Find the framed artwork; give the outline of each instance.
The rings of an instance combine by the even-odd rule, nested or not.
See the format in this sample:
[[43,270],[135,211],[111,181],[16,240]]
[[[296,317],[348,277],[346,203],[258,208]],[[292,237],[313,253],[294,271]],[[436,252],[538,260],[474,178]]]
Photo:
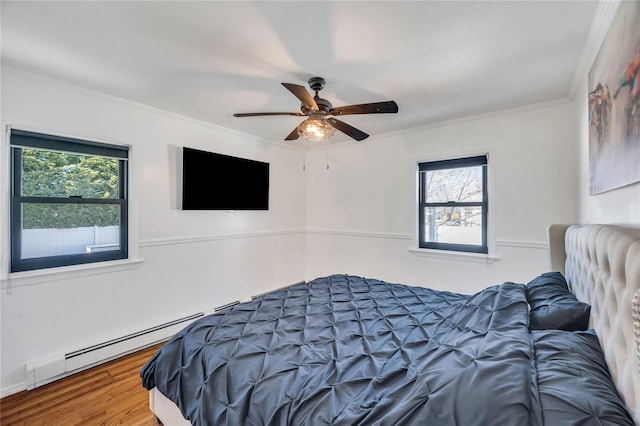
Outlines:
[[590,193],[594,195],[635,183],[640,182],[640,1],[621,2],[588,76],[589,93],[588,97]]

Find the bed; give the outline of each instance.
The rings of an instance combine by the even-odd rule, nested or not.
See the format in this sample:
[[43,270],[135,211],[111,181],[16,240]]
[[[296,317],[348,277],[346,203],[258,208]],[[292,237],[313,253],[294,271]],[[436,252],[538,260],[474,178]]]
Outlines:
[[629,425],[640,424],[640,313],[640,230],[604,225],[554,225],[549,228],[550,269],[527,283],[504,282],[469,296],[348,275],[322,277],[267,294],[196,321],[174,336],[150,359],[141,371],[142,383],[150,392],[150,408],[164,425],[298,425],[309,424],[379,425],[423,424],[450,425]]

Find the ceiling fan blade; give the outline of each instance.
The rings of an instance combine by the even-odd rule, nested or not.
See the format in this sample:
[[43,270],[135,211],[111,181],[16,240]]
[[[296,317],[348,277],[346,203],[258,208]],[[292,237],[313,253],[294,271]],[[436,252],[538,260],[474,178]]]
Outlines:
[[326,120],[334,127],[338,130],[344,133],[354,139],[360,141],[366,139],[369,135],[341,121],[334,118],[327,118]]
[[305,116],[304,114],[297,112],[259,112],[255,113],[234,113],[233,116],[236,117],[243,117],[264,116],[280,116],[284,115],[291,116]]
[[295,140],[299,138],[299,133],[297,127],[284,139],[287,140]]
[[333,108],[329,111],[329,114],[336,115],[368,114],[375,113],[398,113],[398,106],[395,101],[383,101],[385,102],[380,102],[345,106]]
[[316,111],[319,109],[314,99],[304,86],[288,83],[280,83],[285,87],[301,101],[303,105],[312,110]]

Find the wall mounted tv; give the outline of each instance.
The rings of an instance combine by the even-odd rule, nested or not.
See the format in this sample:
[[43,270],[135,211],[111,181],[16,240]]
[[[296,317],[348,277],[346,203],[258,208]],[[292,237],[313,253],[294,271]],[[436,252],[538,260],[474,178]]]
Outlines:
[[268,210],[269,192],[269,163],[235,157],[183,147],[182,174],[182,210]]

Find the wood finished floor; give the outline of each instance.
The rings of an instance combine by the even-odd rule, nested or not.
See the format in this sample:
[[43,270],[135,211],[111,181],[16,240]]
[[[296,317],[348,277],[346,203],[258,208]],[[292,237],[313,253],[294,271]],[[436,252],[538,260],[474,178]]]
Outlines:
[[139,372],[146,361],[159,349],[160,344],[38,388],[11,395],[0,400],[0,426],[22,425],[45,426],[69,426],[80,425],[84,426],[105,425],[157,426],[158,424],[148,405],[148,393],[142,386]]

